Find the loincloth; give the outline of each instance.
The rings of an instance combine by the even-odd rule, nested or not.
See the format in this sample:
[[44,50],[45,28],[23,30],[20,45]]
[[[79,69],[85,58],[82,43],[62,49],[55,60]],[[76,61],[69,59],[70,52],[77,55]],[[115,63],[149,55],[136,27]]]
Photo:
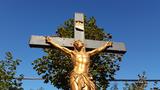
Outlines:
[[93,79],[91,75],[92,74],[86,73],[80,73],[80,74],[73,71],[72,71],[70,75],[70,82],[71,86],[74,81],[77,85],[78,87],[78,90],[81,90],[86,87],[90,90],[95,90],[95,84],[93,83]]

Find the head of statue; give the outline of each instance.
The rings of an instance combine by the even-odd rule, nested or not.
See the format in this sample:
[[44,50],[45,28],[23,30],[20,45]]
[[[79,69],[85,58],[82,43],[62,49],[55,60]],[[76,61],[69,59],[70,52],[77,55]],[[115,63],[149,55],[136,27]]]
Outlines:
[[73,45],[77,50],[81,50],[84,46],[84,43],[81,42],[83,41],[77,40],[75,41],[74,41]]

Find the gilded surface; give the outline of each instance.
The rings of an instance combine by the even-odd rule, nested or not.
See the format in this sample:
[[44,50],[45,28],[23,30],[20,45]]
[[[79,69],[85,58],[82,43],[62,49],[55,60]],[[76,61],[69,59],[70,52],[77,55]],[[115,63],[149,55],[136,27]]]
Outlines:
[[91,51],[86,52],[85,48],[84,43],[83,43],[79,40],[75,41],[73,45],[74,46],[74,50],[71,50],[65,47],[61,46],[54,42],[51,37],[47,37],[46,40],[46,42],[51,44],[53,46],[61,50],[67,55],[69,55],[73,63],[74,68],[73,69],[71,73],[70,74],[70,84],[71,90],[96,90],[95,83],[94,85],[93,79],[89,72],[90,61],[90,57],[96,54],[97,54],[106,48],[110,47],[112,46],[112,42],[108,42],[106,43],[102,46]]

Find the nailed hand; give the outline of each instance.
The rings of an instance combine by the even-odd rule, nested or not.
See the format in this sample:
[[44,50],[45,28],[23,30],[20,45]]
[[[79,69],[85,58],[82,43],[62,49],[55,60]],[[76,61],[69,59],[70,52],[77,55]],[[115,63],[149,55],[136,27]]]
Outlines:
[[46,42],[51,42],[52,40],[52,38],[48,36],[46,38]]
[[108,42],[108,46],[111,47],[112,47],[113,43],[114,42]]

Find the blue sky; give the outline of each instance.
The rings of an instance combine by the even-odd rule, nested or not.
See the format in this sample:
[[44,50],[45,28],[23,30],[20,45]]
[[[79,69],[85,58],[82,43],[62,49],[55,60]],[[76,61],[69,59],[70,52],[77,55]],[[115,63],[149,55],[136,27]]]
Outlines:
[[[160,48],[160,40],[159,42],[160,36],[160,0],[76,0],[30,0],[0,0],[0,40],[1,44],[0,51],[0,59],[4,59],[4,52],[11,51],[16,58],[20,58],[22,61],[21,65],[18,68],[17,73],[21,73],[28,77],[33,76],[37,77],[38,76],[32,68],[31,62],[44,54],[41,49],[30,48],[28,44],[31,35],[50,35],[54,34],[57,28],[58,27],[63,24],[63,22],[69,18],[72,18],[75,12],[81,12],[89,17],[93,16],[96,18],[98,26],[103,27],[105,31],[111,33],[114,41],[118,41],[125,42],[127,48],[127,52],[123,58],[120,69],[116,74],[115,78],[128,78],[133,79],[137,78],[137,74],[142,73],[140,72],[146,71],[147,73],[148,79],[159,79],[160,73],[159,66],[160,68],[160,63],[159,59],[160,53],[159,54]],[[45,88],[45,90],[58,90],[49,84],[43,84],[43,81],[24,81],[23,86],[25,90],[29,90],[31,88],[35,89],[41,87],[41,86]]]

